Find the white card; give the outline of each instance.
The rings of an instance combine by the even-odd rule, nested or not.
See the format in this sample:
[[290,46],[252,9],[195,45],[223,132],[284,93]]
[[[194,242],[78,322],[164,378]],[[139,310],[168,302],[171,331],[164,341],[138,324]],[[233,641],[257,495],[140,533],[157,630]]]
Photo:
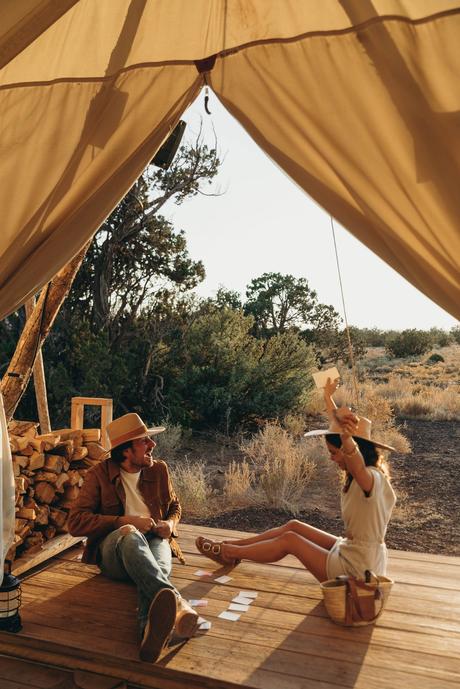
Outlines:
[[201,617],[200,615],[198,618],[197,624],[200,625],[206,622],[205,618]]
[[254,591],[240,591],[238,595],[243,597],[250,598],[255,598],[258,596],[258,592]]
[[236,603],[231,603],[227,609],[231,611],[246,612],[249,610],[249,605],[245,605]]
[[212,572],[205,570],[198,570],[193,574],[196,576],[202,577],[203,576],[212,576]]
[[199,630],[202,631],[207,631],[211,629],[211,622],[209,621],[205,621],[199,625]]
[[329,369],[312,374],[316,387],[320,389],[324,388],[327,382],[328,377],[333,381],[341,377],[336,367],[334,367]]
[[222,575],[222,576],[216,578],[214,581],[223,584],[228,582],[232,580],[232,577],[230,577],[226,575]]
[[220,618],[225,619],[231,621],[237,621],[240,617],[240,615],[236,613],[228,611],[224,611],[217,616]]
[[208,600],[204,599],[191,599],[187,602],[193,607],[204,607],[208,605]]
[[246,606],[251,604],[254,600],[254,598],[251,598],[240,595],[238,595],[232,599],[232,602],[238,604],[246,605]]

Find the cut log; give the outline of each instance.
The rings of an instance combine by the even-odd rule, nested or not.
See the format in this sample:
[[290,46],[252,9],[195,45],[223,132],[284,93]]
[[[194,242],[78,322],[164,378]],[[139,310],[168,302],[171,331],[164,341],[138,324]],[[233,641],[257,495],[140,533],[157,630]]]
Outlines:
[[17,532],[21,539],[24,539],[32,532],[33,528],[33,522],[30,522],[26,521],[26,522]]
[[88,442],[86,445],[88,452],[87,456],[91,459],[97,460],[101,460],[107,456],[107,451],[100,443],[96,442]]
[[34,421],[10,420],[8,424],[8,430],[11,435],[23,436],[28,435],[31,437],[35,437],[37,433],[38,422]]
[[29,471],[35,471],[40,469],[44,467],[45,463],[45,455],[42,453],[34,452],[30,457],[28,467]]
[[88,448],[84,446],[82,446],[74,449],[72,456],[70,460],[72,462],[81,460],[85,458],[88,454]]
[[90,429],[82,429],[84,443],[86,444],[90,442],[99,442],[101,437],[101,430],[97,428],[94,428]]
[[36,472],[35,477],[35,481],[36,487],[37,489],[37,483],[40,482],[47,482],[53,484],[55,484],[57,480],[57,474],[53,473],[54,472],[42,471],[41,470]]
[[52,431],[50,435],[53,435],[63,441],[66,440],[73,440],[77,438],[82,437],[83,430],[79,429],[63,428],[64,429],[59,429]]
[[34,552],[41,549],[44,545],[45,539],[44,535],[40,532],[34,532],[33,534],[25,538],[24,543],[24,548],[29,552]]
[[44,526],[48,525],[50,512],[50,509],[48,505],[40,505],[37,509],[37,514],[35,522],[36,526]]
[[21,476],[19,476],[19,477],[15,479],[15,486],[17,491],[21,493],[25,493],[27,489],[28,485],[27,477]]
[[58,474],[62,472],[65,459],[62,456],[50,454],[45,454],[44,469],[48,472],[50,472]]
[[49,451],[49,454],[53,454],[61,456],[69,460],[71,460],[74,449],[73,440],[69,439],[70,440],[60,441],[54,448]]
[[25,519],[17,518],[16,516],[15,521],[15,533],[19,533],[27,524],[27,520]]
[[48,450],[53,448],[61,441],[61,437],[52,432],[44,434],[37,435],[34,441],[41,441],[45,444],[44,451],[48,451]]
[[50,504],[55,498],[56,491],[51,484],[47,482],[43,481],[36,484],[35,489],[35,496],[39,502],[46,504]]
[[57,532],[56,526],[52,525],[48,525],[48,527],[43,531],[45,538],[49,540],[50,539],[54,538]]
[[57,508],[51,507],[50,512],[50,516],[49,518],[51,523],[57,527],[58,531],[64,528],[69,514],[65,511]]
[[36,518],[36,513],[34,509],[25,507],[20,508],[16,513],[16,517],[22,519],[31,520],[35,520]]
[[57,479],[54,485],[56,491],[59,492],[63,492],[64,488],[63,489],[64,485],[68,482],[68,474],[64,472],[61,473],[57,475]]
[[10,446],[12,453],[16,453],[21,454],[22,450],[29,446],[29,439],[25,437],[13,435],[11,433],[9,437]]
[[33,509],[37,512],[39,508],[38,504],[37,503],[33,498],[28,495],[26,495],[24,501],[24,506]]
[[30,460],[30,458],[25,456],[12,454],[12,458],[13,464],[17,464],[18,465],[22,468],[27,468],[29,464]]

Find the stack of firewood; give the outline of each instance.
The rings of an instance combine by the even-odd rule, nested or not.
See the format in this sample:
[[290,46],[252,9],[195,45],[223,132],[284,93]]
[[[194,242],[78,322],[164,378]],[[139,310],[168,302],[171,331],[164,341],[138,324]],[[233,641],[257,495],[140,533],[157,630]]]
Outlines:
[[105,449],[100,443],[100,429],[85,429],[81,430],[63,429],[54,431],[45,435],[37,434],[38,423],[12,420],[8,426],[16,490],[16,508],[15,541],[6,557],[9,561],[26,552],[34,552],[41,549],[46,541],[67,531],[68,512],[78,495],[88,469],[103,459],[105,455]]

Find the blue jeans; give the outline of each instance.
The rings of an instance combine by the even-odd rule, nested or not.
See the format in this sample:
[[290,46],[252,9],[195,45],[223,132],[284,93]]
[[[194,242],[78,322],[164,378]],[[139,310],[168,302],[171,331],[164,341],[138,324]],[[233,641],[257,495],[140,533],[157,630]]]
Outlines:
[[99,564],[102,574],[116,580],[132,580],[136,585],[138,593],[138,618],[141,636],[145,627],[150,604],[157,592],[163,588],[169,588],[173,590],[179,595],[169,580],[172,566],[170,545],[167,539],[162,539],[153,535],[145,535],[137,530],[126,534],[120,533],[122,529],[117,529],[109,534],[99,546],[100,560]]

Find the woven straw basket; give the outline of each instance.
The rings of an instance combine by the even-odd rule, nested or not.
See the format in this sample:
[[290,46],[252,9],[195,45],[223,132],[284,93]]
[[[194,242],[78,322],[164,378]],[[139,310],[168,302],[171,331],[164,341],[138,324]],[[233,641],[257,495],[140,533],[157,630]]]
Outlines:
[[332,620],[336,623],[345,626],[362,626],[373,624],[383,611],[393,583],[392,579],[382,576],[373,575],[368,583],[349,577],[340,577],[326,581],[320,584],[326,609]]

